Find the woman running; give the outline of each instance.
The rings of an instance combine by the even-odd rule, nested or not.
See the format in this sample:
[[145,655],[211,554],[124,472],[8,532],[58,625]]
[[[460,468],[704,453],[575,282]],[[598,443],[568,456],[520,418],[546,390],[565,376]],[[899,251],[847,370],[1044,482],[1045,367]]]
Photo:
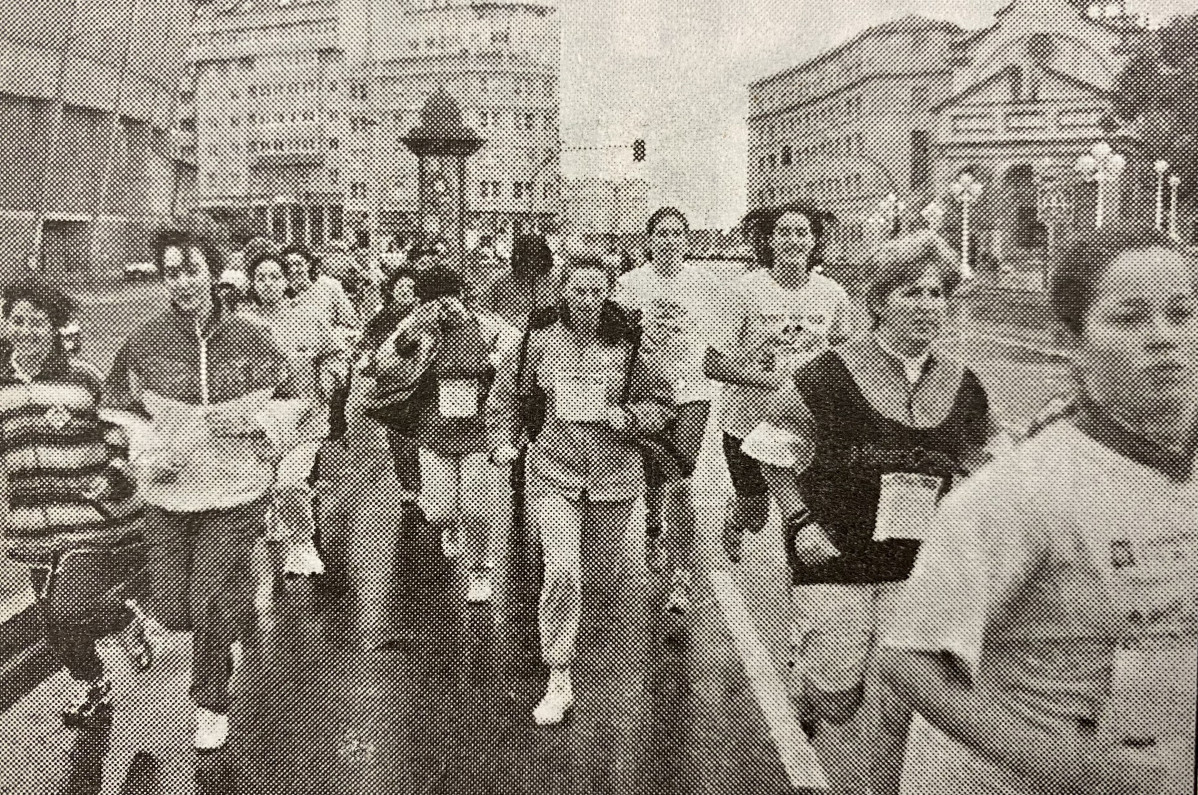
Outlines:
[[747,438],[741,451],[758,461],[784,519],[785,551],[790,570],[792,685],[801,716],[813,732],[821,719],[837,726],[853,721],[848,733],[836,732],[833,750],[843,760],[862,758],[871,761],[871,792],[880,795],[896,792],[909,715],[869,668],[879,631],[911,566],[938,499],[950,488],[954,479],[975,465],[992,431],[987,396],[975,373],[932,349],[948,320],[948,302],[959,280],[954,252],[928,231],[888,243],[874,255],[865,298],[874,333],[819,355],[794,373],[793,386],[771,397],[765,420]]
[[[694,568],[695,507],[690,478],[697,461],[710,413],[710,384],[703,372],[704,357],[729,300],[716,278],[704,268],[684,263],[689,224],[680,210],[667,206],[650,215],[646,227],[652,260],[619,278],[612,300],[642,312],[642,349],[651,356],[673,385],[677,404],[671,439],[681,456],[683,479],[665,482],[663,474],[650,465],[646,471],[646,566],[656,574],[671,568],[671,583],[666,609],[684,614],[690,605],[691,575]],[[669,526],[663,544],[663,515]]]
[[1055,269],[1049,301],[1072,345],[1077,383],[1076,407],[982,470],[942,502],[884,634],[881,671],[915,713],[902,780],[903,793],[1193,793],[1198,615],[1198,488],[1194,476],[1198,406],[1198,302],[1193,264],[1173,241],[1151,226],[1116,223],[1093,231],[1067,245]]
[[347,368],[347,349],[343,341],[311,308],[286,297],[288,278],[281,256],[267,253],[260,255],[248,265],[250,313],[268,325],[280,350],[287,356],[294,381],[295,396],[308,403],[297,429],[297,446],[287,452],[279,463],[274,492],[272,519],[267,538],[275,544],[285,542],[281,571],[286,575],[307,576],[323,574],[325,569],[314,545],[315,523],[313,482],[319,450],[329,431],[329,399],[345,383]]
[[824,214],[801,205],[786,205],[751,213],[746,222],[760,267],[743,275],[734,284],[735,295],[729,310],[731,317],[721,341],[707,350],[705,375],[724,384],[720,417],[724,452],[734,492],[725,514],[722,538],[725,551],[732,562],[739,562],[745,529],[757,534],[764,526],[769,516],[768,486],[756,461],[741,452],[742,441],[762,419],[771,394],[789,383],[797,367],[847,338],[848,296],[832,279],[810,271],[820,261]]
[[[111,684],[96,653],[95,639],[115,629],[114,621],[121,609],[106,608],[98,594],[121,583],[121,547],[141,538],[142,504],[126,467],[128,444],[120,432],[99,419],[100,383],[89,370],[72,363],[57,333],[72,314],[71,300],[56,289],[35,280],[7,287],[3,294],[4,345],[0,368],[0,441],[3,535],[9,558],[27,566],[49,646],[77,684],[77,696],[64,708],[63,719],[68,726],[93,727],[109,717]],[[88,555],[92,550],[112,553]]]
[[300,305],[309,307],[332,328],[348,340],[354,338],[361,325],[360,319],[340,282],[333,278],[318,272],[312,253],[302,246],[293,246],[282,251],[283,262],[292,295]]
[[[536,332],[506,357],[486,406],[493,462],[505,466],[516,459],[515,439],[526,432],[532,439],[526,450],[528,516],[542,539],[545,572],[539,612],[542,658],[550,668],[547,692],[533,712],[537,724],[559,723],[574,701],[570,671],[581,612],[584,570],[588,583],[611,593],[617,585],[621,546],[635,499],[643,493],[644,475],[639,452],[627,439],[638,431],[661,431],[672,417],[672,386],[648,366],[642,356],[630,362],[632,332],[626,312],[608,300],[613,285],[600,261],[584,260],[571,264],[563,290],[558,321]],[[539,423],[525,410],[534,399],[544,408]]]
[[[463,287],[460,277],[451,273],[431,291],[419,309],[402,322],[382,349],[394,352],[390,356],[419,360],[412,372],[430,373],[433,383],[425,403],[419,407],[415,429],[421,476],[419,505],[428,523],[439,530],[445,557],[454,558],[464,551],[469,572],[467,603],[484,603],[492,598],[490,542],[501,521],[506,521],[508,490],[505,480],[489,463],[483,407],[495,374],[491,358],[499,341],[499,332],[467,310],[462,301]],[[393,366],[389,356],[378,356],[380,370]]]
[[104,398],[114,407],[150,417],[155,432],[148,438],[136,439],[132,462],[141,495],[146,500],[145,537],[151,548],[149,613],[170,629],[194,632],[191,696],[197,706],[195,749],[214,750],[227,741],[231,645],[250,624],[253,608],[252,549],[265,530],[264,519],[281,454],[293,447],[297,420],[309,401],[288,399],[291,377],[287,360],[267,326],[240,313],[223,314],[211,288],[221,272],[220,256],[210,242],[184,232],[166,231],[155,240],[155,260],[171,305],[163,313],[148,320],[125,341],[107,381]]

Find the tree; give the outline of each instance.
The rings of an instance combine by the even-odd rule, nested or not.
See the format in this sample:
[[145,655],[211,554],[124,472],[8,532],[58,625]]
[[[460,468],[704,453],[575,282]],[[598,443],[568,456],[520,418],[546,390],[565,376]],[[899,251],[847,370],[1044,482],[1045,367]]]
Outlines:
[[1198,14],[1177,17],[1158,31],[1145,35],[1135,53],[1114,82],[1112,108],[1114,120],[1133,129],[1142,142],[1145,155],[1150,162],[1160,159],[1169,162],[1172,172],[1181,178],[1180,197],[1188,199],[1198,194],[1198,115],[1194,111],[1194,97],[1198,95]]

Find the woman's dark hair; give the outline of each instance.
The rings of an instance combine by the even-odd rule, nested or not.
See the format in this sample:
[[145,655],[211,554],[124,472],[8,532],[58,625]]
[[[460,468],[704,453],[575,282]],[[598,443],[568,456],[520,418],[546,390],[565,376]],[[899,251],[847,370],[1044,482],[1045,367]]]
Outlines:
[[399,268],[387,276],[381,287],[381,300],[383,305],[390,305],[393,300],[393,294],[396,284],[401,280],[406,278],[410,280],[415,284],[419,282],[419,277],[415,270],[407,268]]
[[297,256],[302,258],[308,265],[309,278],[314,281],[319,274],[319,263],[318,258],[314,255],[310,249],[300,244],[294,244],[283,249],[280,255],[283,258],[279,261],[284,270],[284,275],[289,275],[290,269],[286,262],[287,257],[292,256]]
[[193,248],[199,251],[204,257],[212,284],[215,286],[225,268],[223,257],[212,241],[205,237],[179,229],[167,229],[159,232],[153,240],[154,261],[159,277],[165,280],[165,252],[171,248],[179,248],[183,253],[186,260],[189,256],[189,250]]
[[3,287],[3,317],[7,319],[11,314],[16,304],[24,300],[39,311],[45,313],[49,321],[56,330],[66,326],[75,312],[75,305],[71,298],[57,288],[36,277]]
[[773,207],[754,209],[747,214],[742,222],[742,227],[753,249],[756,260],[760,267],[768,269],[774,266],[774,257],[770,241],[779,220],[788,213],[797,213],[805,216],[810,224],[815,243],[808,262],[808,271],[823,263],[824,231],[826,225],[834,222],[835,218],[831,213],[800,202],[795,202]]
[[423,302],[435,301],[447,297],[455,297],[460,298],[464,290],[464,283],[461,276],[457,272],[450,269],[438,266],[425,272],[416,282],[416,289],[417,297]]
[[1150,224],[1137,222],[1117,221],[1094,230],[1083,230],[1064,243],[1057,258],[1049,290],[1049,301],[1054,313],[1063,326],[1075,335],[1081,335],[1084,326],[1085,316],[1096,297],[1098,286],[1114,261],[1125,252],[1157,248],[1161,248],[1184,255],[1184,250],[1163,232]]
[[286,279],[287,269],[284,254],[267,251],[263,251],[258,254],[246,264],[246,275],[247,279],[246,298],[256,304],[261,305],[261,299],[255,288],[256,273],[261,265],[266,262],[275,262],[279,265],[280,271]]
[[517,279],[531,280],[546,275],[552,270],[554,263],[553,255],[544,235],[521,235],[515,239],[511,254],[511,269],[513,277]]
[[682,223],[684,230],[690,231],[689,223],[686,217],[682,211],[675,207],[670,206],[666,206],[658,209],[651,214],[646,223],[646,234],[650,236],[654,233],[657,225],[664,219],[668,217],[674,217],[679,219]]

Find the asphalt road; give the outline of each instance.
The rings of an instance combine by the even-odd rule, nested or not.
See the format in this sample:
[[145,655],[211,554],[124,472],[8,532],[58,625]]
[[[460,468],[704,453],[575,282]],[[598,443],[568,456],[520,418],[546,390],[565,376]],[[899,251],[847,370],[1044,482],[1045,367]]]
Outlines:
[[[285,596],[249,642],[236,676],[231,742],[223,752],[199,757],[190,749],[191,711],[186,699],[188,636],[173,638],[172,653],[147,674],[133,675],[112,641],[101,650],[117,682],[116,717],[111,731],[95,734],[67,732],[56,719],[70,683],[62,671],[45,680],[0,717],[0,793],[264,793],[770,793],[793,792],[829,783],[835,791],[858,792],[863,784],[856,760],[836,758],[819,738],[812,749],[798,730],[784,691],[785,608],[781,549],[774,526],[747,540],[745,560],[732,571],[718,550],[718,530],[728,486],[714,428],[710,428],[696,481],[701,507],[701,559],[695,608],[684,621],[661,614],[661,584],[642,569],[639,518],[613,546],[626,573],[615,593],[588,595],[575,670],[576,708],[562,727],[534,727],[530,714],[543,689],[525,541],[501,529],[494,536],[498,588],[493,605],[481,608],[464,605],[464,575],[442,559],[436,540],[417,527],[395,499],[397,489],[378,428],[361,419],[351,428],[349,449],[330,448],[326,475],[333,483],[322,504],[325,554],[332,570],[322,589],[301,585]],[[1066,384],[1063,365],[988,342],[970,328],[948,345],[979,372],[999,416],[1018,425]],[[125,316],[120,304],[105,304],[114,319]]]

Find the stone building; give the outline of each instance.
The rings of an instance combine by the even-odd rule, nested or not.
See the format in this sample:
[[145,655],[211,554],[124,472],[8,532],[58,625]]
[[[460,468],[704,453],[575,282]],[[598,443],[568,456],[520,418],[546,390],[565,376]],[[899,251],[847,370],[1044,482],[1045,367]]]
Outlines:
[[184,45],[194,9],[189,0],[39,0],[8,4],[0,37],[0,62],[14,67],[0,71],[0,224],[0,278],[7,280],[29,267],[69,281],[87,282],[116,276],[136,248],[143,229],[170,214],[179,192],[190,180],[190,168],[178,162],[171,134],[184,64]]

